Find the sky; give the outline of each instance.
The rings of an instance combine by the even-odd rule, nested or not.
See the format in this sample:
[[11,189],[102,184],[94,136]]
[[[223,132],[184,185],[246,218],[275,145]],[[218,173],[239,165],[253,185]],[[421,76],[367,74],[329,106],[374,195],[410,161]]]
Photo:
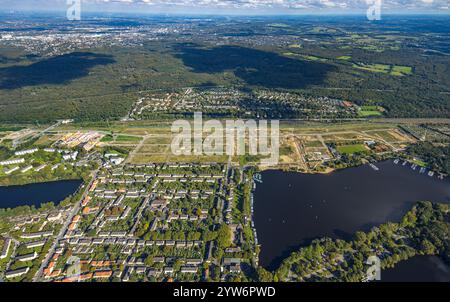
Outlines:
[[[364,11],[376,1],[381,1],[381,8],[384,13],[432,12],[449,13],[450,0],[80,0],[82,9],[86,11],[106,12],[153,13],[158,14],[163,13],[168,14],[172,13],[177,14],[181,13],[198,14],[292,14],[315,13],[347,13]],[[0,10],[10,12],[19,11],[66,10],[67,2],[77,0],[0,0]]]

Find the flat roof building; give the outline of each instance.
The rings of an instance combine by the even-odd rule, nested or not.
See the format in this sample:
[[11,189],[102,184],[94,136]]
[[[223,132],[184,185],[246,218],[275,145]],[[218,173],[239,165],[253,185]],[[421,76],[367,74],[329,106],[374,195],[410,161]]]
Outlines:
[[30,268],[28,267],[23,267],[25,268],[15,269],[17,270],[12,270],[5,272],[5,278],[13,278],[21,276],[29,272]]
[[3,259],[7,257],[9,252],[10,247],[12,242],[10,238],[6,238],[4,241],[3,248],[2,246],[2,251],[0,255],[0,259]]

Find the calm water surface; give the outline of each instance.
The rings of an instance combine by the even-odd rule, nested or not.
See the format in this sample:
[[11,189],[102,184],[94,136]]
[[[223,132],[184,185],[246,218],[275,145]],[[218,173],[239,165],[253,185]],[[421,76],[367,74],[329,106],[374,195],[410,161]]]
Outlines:
[[64,181],[60,181],[14,186],[0,187],[0,208],[12,208],[25,205],[39,207],[42,203],[51,202],[58,204],[67,197],[76,192],[82,183],[82,180],[66,180]]
[[262,172],[263,184],[258,185],[254,193],[255,225],[259,242],[262,246],[260,257],[260,264],[266,268],[273,269],[277,267],[282,259],[288,256],[290,252],[318,237],[329,236],[335,238],[349,239],[355,231],[362,230],[367,231],[373,226],[389,221],[398,221],[412,206],[415,202],[425,200],[437,202],[450,202],[450,179],[441,180],[413,171],[409,166],[395,165],[391,160],[376,164],[380,168],[377,172],[368,165],[342,170],[326,175],[312,175],[274,170]]
[[450,282],[450,266],[447,264],[440,258],[436,256],[417,256],[397,264],[394,268],[381,271],[381,281],[384,282]]

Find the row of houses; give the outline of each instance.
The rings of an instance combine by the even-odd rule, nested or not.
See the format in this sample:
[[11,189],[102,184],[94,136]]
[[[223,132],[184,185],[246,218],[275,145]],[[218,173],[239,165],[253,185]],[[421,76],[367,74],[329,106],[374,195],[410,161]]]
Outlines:
[[25,163],[25,159],[23,158],[19,158],[17,159],[13,159],[2,161],[0,161],[0,166],[7,165],[20,164]]
[[53,231],[41,231],[43,232],[28,233],[24,233],[19,236],[23,239],[34,239],[44,237],[48,237],[53,235]]
[[37,258],[38,257],[38,253],[34,251],[34,252],[31,253],[18,256],[17,256],[13,259],[16,261],[24,262],[31,261]]
[[10,238],[5,238],[4,241],[2,249],[0,256],[0,259],[5,259],[8,255],[9,251],[12,241]]
[[[35,168],[31,165],[29,165],[25,167],[20,170],[21,173],[25,173],[29,171],[34,168],[34,171],[38,172],[45,168],[48,165],[44,164]],[[4,172],[7,176],[8,175],[20,169],[20,167],[18,166],[16,166],[9,169],[5,169]],[[11,162],[10,160],[9,162]]]
[[195,215],[180,214],[170,213],[167,218],[167,221],[170,222],[178,220],[185,221],[194,221],[203,220],[207,218],[208,216],[208,210],[202,210],[200,215],[199,216]]
[[201,246],[203,242],[199,240],[189,241],[162,240],[145,240],[133,239],[125,237],[116,238],[108,236],[109,237],[105,236],[104,232],[100,232],[99,237],[93,238],[71,238],[66,241],[71,245],[91,246],[92,245],[122,245],[143,247],[158,246],[172,246],[178,248],[184,248],[197,247]]
[[24,243],[25,248],[29,249],[43,246],[48,241],[45,239],[41,240],[40,240],[29,242]]
[[30,269],[29,267],[23,267],[18,269],[6,271],[4,275],[5,277],[5,278],[9,279],[19,277],[24,275],[28,273]]
[[32,154],[38,151],[38,148],[32,148],[34,149],[30,149],[18,151],[15,152],[15,156],[19,156]]
[[[158,277],[163,274],[166,275],[171,275],[175,273],[174,268],[170,266],[166,266],[168,267],[160,268],[150,268],[148,271],[148,277]],[[180,272],[184,274],[194,274],[198,272],[199,268],[196,266],[183,266],[180,268]]]
[[208,163],[206,162],[204,163],[157,163],[135,164],[128,164],[124,167],[127,168],[135,168],[139,169],[146,168],[156,169],[160,169],[165,170],[163,169],[189,168],[200,167],[202,168],[215,167],[220,165],[216,162],[212,162]]
[[[173,178],[177,179],[182,178],[208,178],[219,179],[225,176],[222,174],[188,174],[182,173],[178,174],[156,173],[152,173],[148,174],[148,173],[128,171],[121,170],[111,171],[111,176],[115,177],[122,176],[138,178],[147,178],[147,179],[155,177],[162,178]],[[101,175],[98,179],[105,180],[110,179],[105,175]]]

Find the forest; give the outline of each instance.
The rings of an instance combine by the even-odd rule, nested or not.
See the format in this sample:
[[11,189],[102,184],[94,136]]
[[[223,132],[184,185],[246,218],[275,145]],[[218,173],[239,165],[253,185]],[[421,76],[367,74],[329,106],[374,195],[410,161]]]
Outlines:
[[[28,53],[20,47],[0,45],[0,122],[47,122],[62,118],[73,118],[79,121],[116,120],[123,118],[143,92],[164,91],[188,87],[223,86],[250,89],[270,89],[278,91],[294,91],[312,96],[337,98],[365,106],[382,106],[386,117],[449,117],[450,109],[450,63],[447,26],[445,20],[390,20],[381,27],[370,26],[360,20],[354,24],[345,19],[308,21],[285,18],[287,19],[216,20],[208,24],[200,21],[189,23],[192,29],[189,35],[173,34],[145,41],[139,45],[98,45],[90,48],[89,43],[84,47],[63,49],[62,53],[50,56]],[[280,117],[292,118],[292,111],[279,109]]]
[[448,145],[440,146],[436,146],[428,142],[419,142],[418,144],[411,145],[407,148],[406,152],[412,156],[419,158],[424,161],[430,166],[432,170],[440,172],[446,174],[450,174],[450,148]]

